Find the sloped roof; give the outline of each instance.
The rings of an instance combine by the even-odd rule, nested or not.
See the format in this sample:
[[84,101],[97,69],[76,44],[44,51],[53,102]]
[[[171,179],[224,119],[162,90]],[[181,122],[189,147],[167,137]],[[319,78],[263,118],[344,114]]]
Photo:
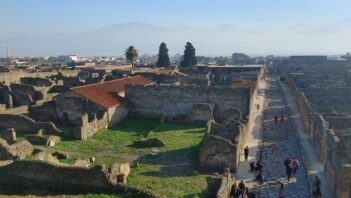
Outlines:
[[147,79],[141,76],[133,76],[135,77],[130,77],[99,83],[82,86],[71,88],[72,91],[86,98],[103,107],[108,108],[112,107],[117,106],[124,102],[126,100],[117,94],[125,91],[125,85],[145,85],[153,83],[153,81]]
[[235,81],[231,83],[231,88],[235,89],[240,88],[247,88],[254,89],[256,86],[256,82],[254,81],[240,79],[236,79]]

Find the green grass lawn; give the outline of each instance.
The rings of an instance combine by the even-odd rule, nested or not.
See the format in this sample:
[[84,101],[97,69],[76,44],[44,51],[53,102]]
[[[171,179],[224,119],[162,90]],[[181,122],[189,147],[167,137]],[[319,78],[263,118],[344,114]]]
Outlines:
[[[128,184],[143,187],[154,191],[162,195],[167,195],[167,197],[201,197],[202,191],[206,189],[206,175],[198,173],[198,146],[203,138],[205,129],[203,126],[185,124],[161,123],[157,120],[137,119],[127,119],[114,128],[104,130],[98,133],[93,137],[83,141],[74,140],[64,140],[60,142],[53,147],[46,149],[64,151],[70,154],[70,159],[84,159],[94,156],[96,160],[95,164],[112,164],[115,162],[130,162],[132,170],[128,178]],[[151,156],[150,154],[154,148],[136,148],[131,146],[133,141],[151,138],[156,137],[163,141],[166,146],[157,148],[161,153],[157,156]]]

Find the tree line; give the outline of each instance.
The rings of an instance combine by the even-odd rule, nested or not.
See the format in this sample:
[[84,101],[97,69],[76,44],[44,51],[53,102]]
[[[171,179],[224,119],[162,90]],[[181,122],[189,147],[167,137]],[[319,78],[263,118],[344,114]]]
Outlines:
[[[180,67],[187,68],[194,67],[197,63],[197,61],[195,49],[191,42],[187,42],[185,46],[184,55],[183,53],[182,59],[180,63]],[[166,43],[162,42],[159,47],[158,59],[156,65],[158,67],[170,67],[171,65],[169,56],[168,51],[168,47],[167,49]],[[138,56],[138,52],[137,49],[133,46],[129,46],[125,51],[125,56],[127,60],[131,62],[132,66],[133,69],[134,67],[135,60]]]

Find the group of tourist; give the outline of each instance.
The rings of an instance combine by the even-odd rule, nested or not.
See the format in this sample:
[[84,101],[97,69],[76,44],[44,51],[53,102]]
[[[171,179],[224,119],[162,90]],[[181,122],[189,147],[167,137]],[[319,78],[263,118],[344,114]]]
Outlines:
[[295,157],[293,161],[291,162],[290,158],[288,156],[284,161],[284,165],[286,170],[286,174],[288,178],[288,182],[290,182],[290,179],[293,173],[294,176],[299,166],[299,160]]
[[246,187],[243,180],[242,179],[238,186],[236,183],[236,182],[232,185],[230,195],[231,198],[255,198],[256,196],[254,192],[249,192],[249,191],[248,187]]
[[[253,161],[249,163],[250,168],[250,172],[255,172],[255,171],[259,172],[257,176],[256,175],[256,179],[261,185],[263,181],[262,172],[262,166],[260,162],[259,161],[257,162]],[[249,150],[248,146],[246,146],[244,150],[244,154],[246,162],[248,160]]]
[[279,123],[278,122],[279,119],[280,123],[283,123],[285,119],[285,117],[283,113],[279,115],[275,114],[274,117],[275,124]]

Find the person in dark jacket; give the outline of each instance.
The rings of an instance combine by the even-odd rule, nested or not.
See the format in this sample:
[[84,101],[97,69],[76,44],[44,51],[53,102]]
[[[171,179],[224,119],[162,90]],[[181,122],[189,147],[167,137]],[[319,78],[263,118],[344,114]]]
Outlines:
[[289,164],[286,169],[287,170],[288,182],[289,182],[292,174],[293,168],[292,170],[291,164]]
[[244,150],[245,160],[247,161],[248,160],[249,150],[248,146],[246,146]]
[[246,188],[244,183],[242,179],[238,186],[239,187],[239,191],[241,195],[243,195],[245,191]]

